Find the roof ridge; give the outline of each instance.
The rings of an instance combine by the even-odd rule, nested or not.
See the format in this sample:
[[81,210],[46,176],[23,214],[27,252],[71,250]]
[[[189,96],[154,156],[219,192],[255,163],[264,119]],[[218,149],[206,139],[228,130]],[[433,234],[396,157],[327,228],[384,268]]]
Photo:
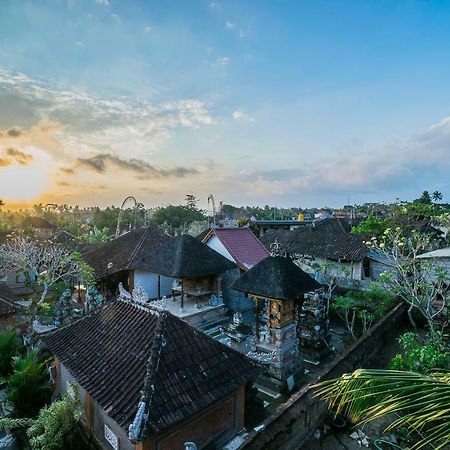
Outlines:
[[154,424],[149,421],[149,413],[155,390],[154,384],[149,384],[152,380],[154,381],[159,368],[159,364],[161,357],[162,350],[166,345],[164,334],[165,330],[165,324],[168,316],[167,311],[161,311],[158,315],[158,321],[154,331],[158,338],[153,340],[147,364],[147,371],[144,379],[144,383],[135,418],[129,427],[129,439],[133,442],[137,442],[141,440],[148,426],[155,428]]
[[136,246],[134,250],[131,254],[129,259],[126,265],[126,267],[128,270],[133,261],[136,256],[140,250],[147,235],[149,231],[150,227],[146,227],[144,231],[141,238]]

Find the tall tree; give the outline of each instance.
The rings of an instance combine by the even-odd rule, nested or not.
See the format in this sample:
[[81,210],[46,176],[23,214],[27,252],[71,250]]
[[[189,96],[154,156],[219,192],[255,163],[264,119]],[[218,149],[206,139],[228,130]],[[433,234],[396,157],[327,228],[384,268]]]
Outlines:
[[435,202],[441,201],[443,198],[443,196],[441,192],[436,190],[436,191],[433,192],[432,197]]

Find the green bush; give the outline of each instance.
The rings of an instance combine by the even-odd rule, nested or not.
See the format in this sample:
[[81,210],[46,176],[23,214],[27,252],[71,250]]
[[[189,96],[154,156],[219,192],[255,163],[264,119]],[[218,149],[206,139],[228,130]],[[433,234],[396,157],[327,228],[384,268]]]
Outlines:
[[26,356],[14,357],[12,366],[13,370],[6,382],[6,400],[13,405],[13,416],[19,418],[31,418],[35,417],[43,406],[50,402],[52,392],[45,361],[39,363],[37,351],[31,351]]
[[418,334],[414,332],[408,332],[400,336],[398,340],[401,347],[404,352],[395,356],[391,362],[390,368],[396,370],[420,372],[419,373],[425,374],[434,369],[445,369],[449,368],[450,360],[450,353],[443,343],[441,338],[434,336],[433,339],[429,337],[423,341],[420,339]]
[[10,375],[13,369],[13,357],[16,356],[22,345],[21,341],[13,331],[8,331],[0,333],[0,378],[5,378]]

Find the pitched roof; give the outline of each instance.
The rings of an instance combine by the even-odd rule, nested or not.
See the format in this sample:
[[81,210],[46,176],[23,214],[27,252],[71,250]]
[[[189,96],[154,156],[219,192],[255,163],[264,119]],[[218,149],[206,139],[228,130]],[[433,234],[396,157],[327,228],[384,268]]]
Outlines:
[[247,382],[254,379],[262,371],[261,367],[238,352],[214,340],[166,311],[152,311],[123,301],[109,303],[99,310],[70,325],[41,336],[43,343],[61,362],[78,382],[120,426],[127,430],[137,415],[138,407],[144,402],[148,417],[137,440],[141,440],[150,432],[157,432],[186,419],[213,403],[230,394]]
[[235,264],[192,236],[186,235],[172,237],[169,241],[162,245],[151,254],[140,262],[139,267],[148,271],[169,277],[195,279],[223,273],[235,267]]
[[243,274],[233,283],[232,288],[236,290],[252,294],[263,297],[285,300],[294,299],[305,293],[318,289],[322,286],[309,275],[292,262],[290,259],[278,256],[266,258],[257,264],[247,272]]
[[27,228],[46,229],[56,229],[57,227],[46,220],[40,217],[28,217],[19,224],[19,228],[23,229]]
[[211,230],[203,240],[206,244],[210,238],[215,235],[217,237],[240,267],[246,270],[252,267],[263,259],[270,255],[269,253],[257,237],[253,234],[249,228],[243,227],[235,227],[231,228],[216,228]]
[[4,283],[0,283],[0,316],[5,315],[13,314],[17,311],[13,303],[19,299],[14,292]]
[[57,231],[47,239],[50,241],[60,244],[68,244],[76,240],[77,239],[74,235],[67,231],[62,229],[61,229]]
[[424,253],[417,256],[417,258],[422,259],[444,258],[450,258],[450,247],[446,247],[448,248],[444,248]]
[[169,241],[170,237],[156,229],[149,227],[135,230],[120,236],[113,240],[89,249],[83,253],[83,258],[94,270],[96,278],[101,278],[119,271],[136,269],[142,259],[151,253],[164,243]]
[[279,230],[270,230],[260,239],[266,248],[270,248],[270,244],[277,239],[285,251],[289,253],[295,253],[300,255],[316,257],[321,257],[333,260],[338,260],[359,261],[366,257],[369,250],[363,241],[367,240],[367,236],[342,232],[333,232],[317,230],[307,231],[293,230],[295,231]]

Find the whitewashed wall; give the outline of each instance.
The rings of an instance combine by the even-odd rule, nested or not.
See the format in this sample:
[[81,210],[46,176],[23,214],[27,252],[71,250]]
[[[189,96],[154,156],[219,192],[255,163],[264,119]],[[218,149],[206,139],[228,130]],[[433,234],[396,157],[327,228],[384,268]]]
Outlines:
[[[136,270],[134,273],[134,285],[142,284],[150,299],[155,299],[158,295],[158,275],[153,273]],[[161,296],[171,296],[171,289],[174,279],[169,277],[161,276]]]

